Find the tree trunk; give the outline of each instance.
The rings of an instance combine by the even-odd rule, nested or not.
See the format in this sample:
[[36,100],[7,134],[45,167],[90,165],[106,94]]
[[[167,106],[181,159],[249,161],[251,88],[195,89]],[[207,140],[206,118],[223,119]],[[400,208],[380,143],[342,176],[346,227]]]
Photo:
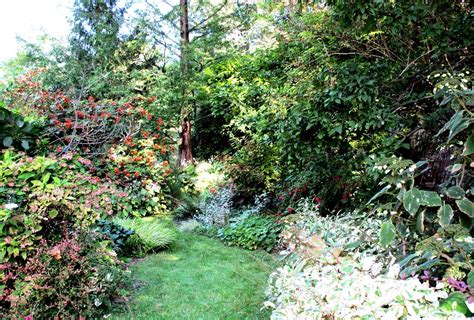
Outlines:
[[180,4],[181,16],[180,20],[181,32],[181,68],[183,88],[183,97],[181,111],[182,123],[179,132],[179,157],[178,161],[180,166],[185,166],[193,162],[191,143],[191,122],[188,118],[187,113],[191,111],[187,104],[187,87],[183,82],[188,78],[189,70],[187,53],[189,42],[189,33],[188,10],[188,0],[180,0]]
[[180,145],[179,152],[179,165],[182,167],[187,165],[193,162],[193,159],[191,145],[191,123],[186,117],[180,127],[179,135],[180,133],[179,147]]

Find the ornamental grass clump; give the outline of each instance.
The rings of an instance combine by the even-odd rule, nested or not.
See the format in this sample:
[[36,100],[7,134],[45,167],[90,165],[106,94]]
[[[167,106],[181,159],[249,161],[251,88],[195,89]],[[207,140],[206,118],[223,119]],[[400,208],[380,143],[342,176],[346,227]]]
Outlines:
[[125,243],[125,251],[133,255],[139,255],[146,254],[153,251],[169,247],[176,239],[177,235],[177,231],[171,222],[165,221],[164,219],[152,218],[115,218],[113,222],[127,229],[133,230],[134,234],[129,237]]

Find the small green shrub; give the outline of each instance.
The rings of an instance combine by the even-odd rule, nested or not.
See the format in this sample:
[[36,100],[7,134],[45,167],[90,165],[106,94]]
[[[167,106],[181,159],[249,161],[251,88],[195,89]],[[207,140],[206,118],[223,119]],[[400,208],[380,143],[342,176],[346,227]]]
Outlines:
[[273,250],[278,244],[281,231],[282,231],[283,227],[275,217],[267,216],[259,216],[251,215],[242,219],[238,219],[234,222],[223,228],[218,230],[217,237],[229,244],[239,246],[250,250],[263,249],[269,252]]
[[123,227],[113,222],[106,220],[101,220],[97,223],[96,230],[104,236],[104,237],[112,242],[113,248],[116,252],[120,252],[125,243],[126,243],[127,239],[135,233],[134,231]]
[[127,218],[115,218],[113,222],[127,229],[133,230],[135,234],[130,236],[125,243],[124,252],[134,255],[142,255],[150,252],[168,247],[176,238],[177,232],[172,223],[162,219],[152,218],[133,218],[135,219]]

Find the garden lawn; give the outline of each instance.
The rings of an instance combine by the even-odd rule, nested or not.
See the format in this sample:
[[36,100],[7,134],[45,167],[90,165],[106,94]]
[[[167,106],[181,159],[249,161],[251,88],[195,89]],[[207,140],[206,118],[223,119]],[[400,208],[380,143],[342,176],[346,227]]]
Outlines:
[[141,285],[140,289],[133,293],[133,298],[126,312],[112,315],[112,319],[264,319],[268,318],[268,313],[260,310],[264,299],[264,290],[266,286],[269,273],[275,268],[275,262],[272,256],[264,252],[249,251],[234,247],[229,247],[216,240],[190,233],[181,233],[175,244],[168,250],[147,257],[143,260],[135,263],[131,267],[133,279]]

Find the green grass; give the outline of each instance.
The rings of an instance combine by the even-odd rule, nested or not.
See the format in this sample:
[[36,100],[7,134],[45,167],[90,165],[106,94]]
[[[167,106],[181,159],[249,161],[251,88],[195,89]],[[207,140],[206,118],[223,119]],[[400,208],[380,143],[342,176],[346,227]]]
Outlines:
[[132,265],[131,270],[135,281],[143,285],[135,292],[128,311],[120,314],[112,315],[112,319],[260,319],[268,319],[268,313],[260,310],[264,299],[264,290],[268,280],[268,276],[275,266],[275,262],[271,256],[263,252],[254,252],[232,247],[228,247],[216,240],[190,233],[180,233],[176,242],[170,249],[150,256]]

